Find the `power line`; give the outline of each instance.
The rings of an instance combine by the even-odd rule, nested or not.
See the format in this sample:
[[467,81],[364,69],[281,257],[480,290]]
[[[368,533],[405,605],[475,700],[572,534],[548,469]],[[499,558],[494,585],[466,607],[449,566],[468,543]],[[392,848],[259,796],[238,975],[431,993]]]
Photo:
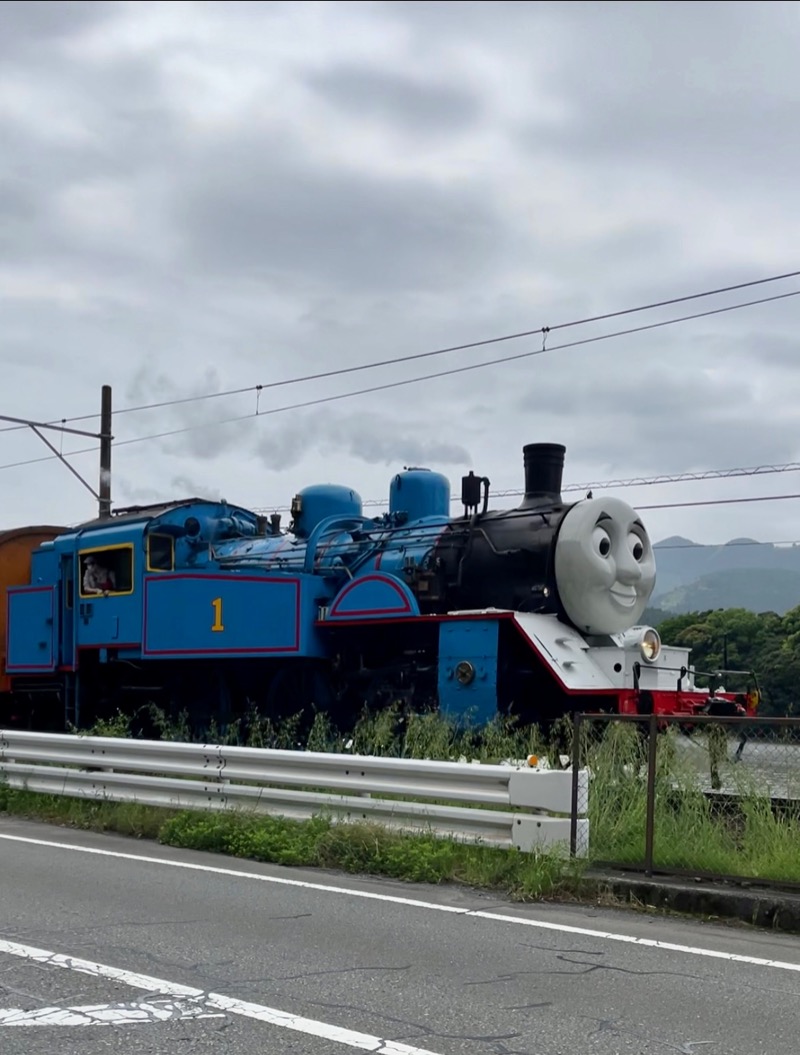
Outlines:
[[696,543],[689,541],[681,543],[656,543],[653,548],[657,554],[663,550],[680,549],[726,549],[739,547],[766,546],[778,547],[789,546],[800,546],[800,539],[773,541],[762,541],[747,539],[743,540],[734,540],[723,543]]
[[[424,352],[356,365],[283,380],[222,391],[122,408],[115,411],[117,415],[164,408],[207,400],[250,393],[259,394],[265,390],[318,380],[347,375],[358,372],[425,359],[458,351],[469,350],[538,335],[545,337],[549,333],[647,311],[800,276],[800,270],[660,301],[557,324],[462,344],[440,348]],[[59,419],[61,424],[95,418],[97,413]],[[751,304],[765,303],[775,298],[751,302]],[[12,428],[4,428],[0,432],[16,430]],[[687,318],[703,317],[699,315]]]
[[[648,477],[636,477],[611,480],[593,481],[562,486],[562,493],[582,492],[667,484],[754,476],[780,473],[800,470],[800,462],[752,467],[696,471]],[[524,489],[499,489],[491,492],[493,498],[519,497],[525,494]],[[387,505],[388,498],[363,500],[362,506],[366,508]],[[254,512],[283,511],[290,509],[289,505],[273,507],[252,507]],[[450,499],[451,503],[460,502],[460,496],[453,494]]]
[[[560,350],[565,350],[615,338],[653,330],[680,323],[766,303],[782,300],[800,295],[799,289],[787,293],[736,304],[592,337],[494,359],[475,364],[468,364],[429,374],[390,382],[357,390],[334,394],[249,414],[168,430],[157,433],[115,441],[115,448],[143,442],[170,437],[196,431],[320,405],[397,388],[525,359]],[[47,457],[0,465],[0,469],[17,467],[50,460]],[[98,448],[92,447],[69,452],[67,456],[90,453]]]
[[800,494],[786,494],[782,495],[745,497],[725,499],[719,499],[669,503],[653,505],[645,505],[637,506],[637,510],[649,510],[691,507],[749,503],[795,499],[800,498]]

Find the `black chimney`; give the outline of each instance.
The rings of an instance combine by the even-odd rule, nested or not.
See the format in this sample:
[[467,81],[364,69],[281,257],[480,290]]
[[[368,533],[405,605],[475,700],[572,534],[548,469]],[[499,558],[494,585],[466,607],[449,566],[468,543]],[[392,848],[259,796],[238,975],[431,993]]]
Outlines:
[[561,486],[565,452],[566,448],[562,444],[534,443],[523,446],[525,481],[525,494],[522,507],[546,503],[561,504]]

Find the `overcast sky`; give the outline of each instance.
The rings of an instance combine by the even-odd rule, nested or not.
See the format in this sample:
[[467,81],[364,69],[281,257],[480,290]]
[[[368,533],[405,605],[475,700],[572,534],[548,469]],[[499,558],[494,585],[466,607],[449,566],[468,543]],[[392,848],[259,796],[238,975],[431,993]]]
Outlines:
[[[798,97],[800,93],[800,5],[795,3],[257,2],[137,2],[0,2],[0,413],[47,421],[98,412],[102,383],[112,384],[115,409],[275,382],[565,322],[800,269]],[[306,408],[270,413],[288,405],[541,349],[541,336],[318,381],[115,416],[112,494],[116,506],[199,493],[259,508],[285,507],[301,486],[324,481],[347,483],[368,499],[385,497],[392,473],[412,463],[446,472],[458,496],[461,475],[473,468],[499,489],[522,487],[522,444],[541,440],[566,444],[565,484],[800,460],[799,297]],[[0,528],[33,522],[72,523],[93,516],[97,503],[57,460],[7,467],[49,453],[29,431],[0,432]],[[642,512],[654,541],[676,532],[706,543],[747,535],[766,540],[800,539],[800,500]],[[616,490],[635,506],[800,492],[800,473]],[[546,347],[800,288],[792,279],[723,296],[548,334]],[[96,485],[97,453],[77,455],[73,464]],[[52,435],[67,452],[96,441]],[[171,437],[124,442],[184,428]]]

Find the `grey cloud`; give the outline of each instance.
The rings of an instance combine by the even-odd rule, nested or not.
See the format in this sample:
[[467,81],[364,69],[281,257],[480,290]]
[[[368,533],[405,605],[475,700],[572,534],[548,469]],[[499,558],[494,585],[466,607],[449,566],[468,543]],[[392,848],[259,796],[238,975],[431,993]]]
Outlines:
[[[294,468],[310,453],[325,454],[335,449],[367,464],[399,465],[413,463],[464,464],[470,462],[469,454],[462,445],[431,437],[430,428],[413,419],[401,422],[364,412],[337,414],[326,409],[313,410],[300,422],[289,412],[274,417],[267,412],[263,416],[249,415],[239,400],[238,410],[245,415],[244,420],[214,425],[214,420],[238,415],[227,400],[209,400],[163,407],[147,413],[158,416],[156,424],[147,429],[155,433],[187,429],[157,441],[167,452],[210,459],[239,451],[244,457],[250,450],[272,473]],[[166,402],[190,395],[221,391],[218,372],[211,367],[187,389],[179,386],[165,374],[143,366],[135,375],[126,392],[128,405],[143,405]],[[291,396],[282,397],[287,404]]]
[[31,184],[18,175],[0,176],[0,222],[4,224],[18,223],[20,227],[34,219],[37,209],[35,192]]
[[[310,30],[306,5],[282,4],[280,30],[295,41],[310,33],[314,47],[270,51],[272,4],[197,4],[181,31],[179,5],[147,7],[147,33],[137,32],[138,4],[85,56],[75,42],[115,5],[0,5],[0,49],[14,46],[0,76],[10,71],[24,104],[0,119],[0,275],[5,359],[13,364],[5,399],[35,418],[96,411],[102,381],[112,382],[116,406],[248,385],[532,328],[782,270],[792,251],[792,175],[797,170],[792,101],[797,91],[795,17],[784,4],[366,3],[339,4]],[[334,404],[221,426],[214,420],[255,412],[253,394],[114,418],[118,440],[190,426],[193,432],[119,448],[114,491],[164,499],[204,479],[246,504],[280,495],[281,504],[306,482],[341,478],[367,496],[384,493],[389,474],[409,462],[474,469],[491,476],[494,488],[522,486],[521,444],[539,439],[567,443],[567,482],[797,458],[793,327],[799,301],[749,312],[482,370]],[[534,339],[263,395],[262,410],[536,347]],[[59,466],[52,492],[31,486],[27,472],[7,473],[7,505],[34,517],[84,494]],[[299,147],[332,115],[342,147],[342,158],[322,162]],[[375,128],[404,132],[409,170],[430,175],[405,179],[382,151]],[[122,235],[117,230],[96,186],[119,190],[133,219]],[[254,96],[263,68],[288,88],[264,105]],[[726,510],[738,533],[754,533],[757,505]],[[366,71],[362,41],[381,39],[380,73]],[[27,457],[18,435],[5,436],[4,461]],[[209,96],[208,113],[185,104],[195,83]],[[650,313],[608,324],[610,330],[653,320]],[[582,330],[549,335],[547,346],[589,334]],[[531,130],[543,97],[553,113]],[[477,120],[489,138],[468,139]],[[416,86],[431,83],[424,107]],[[502,96],[505,67],[514,90]]]
[[540,432],[550,423],[550,437],[557,442],[567,442],[567,466],[574,461],[596,465],[598,476],[656,475],[711,467],[742,466],[794,460],[800,444],[793,423],[773,421],[765,429],[763,414],[753,401],[750,379],[746,376],[708,377],[694,373],[690,384],[686,383],[687,370],[645,365],[638,371],[632,369],[626,380],[622,370],[603,377],[601,373],[575,372],[567,385],[553,377],[544,378],[526,398],[537,401],[543,412],[537,417]]
[[478,119],[481,107],[477,97],[459,88],[431,79],[423,82],[383,70],[361,67],[342,67],[309,75],[305,81],[326,100],[351,112],[358,117],[367,117],[393,125],[398,125],[417,136],[424,134],[440,135],[466,129]]
[[512,235],[501,214],[477,181],[467,186],[444,187],[423,179],[380,177],[328,168],[301,156],[290,144],[242,137],[215,141],[212,149],[194,154],[191,169],[175,193],[174,213],[184,239],[187,265],[204,274],[233,272],[270,283],[284,277],[309,288],[318,283],[360,292],[453,289],[488,274],[502,259]]
[[428,465],[467,464],[470,460],[469,452],[459,444],[428,438],[429,432],[413,421],[401,424],[388,418],[379,418],[372,413],[344,418],[324,413],[314,417],[313,426],[302,429],[271,429],[256,441],[256,453],[270,470],[293,468],[309,453],[341,452],[368,464],[381,464],[399,469],[404,465]]
[[552,74],[551,83],[568,114],[559,124],[531,127],[527,140],[532,152],[555,153],[565,160],[600,163],[613,172],[639,168],[644,186],[656,171],[682,177],[696,186],[699,171],[725,180],[719,196],[728,194],[731,184],[750,186],[757,177],[761,189],[788,189],[800,159],[796,138],[787,132],[793,125],[797,108],[793,79],[800,34],[773,5],[696,3],[600,4],[548,4],[562,32],[568,32],[571,46]]
[[43,44],[70,37],[88,27],[103,21],[116,12],[119,4],[96,0],[6,0],[0,8],[0,54],[16,56],[22,48],[39,49]]
[[255,455],[269,471],[277,473],[284,469],[294,469],[314,446],[313,438],[309,430],[294,430],[289,427],[273,427],[266,425],[264,434],[258,437],[254,446]]
[[340,437],[338,441],[349,454],[371,464],[398,465],[420,465],[428,467],[432,465],[467,464],[471,458],[465,448],[457,444],[425,439],[419,436],[398,434],[396,428],[384,423],[373,428],[341,422],[339,428]]
[[[243,446],[243,422],[225,422],[226,418],[238,416],[236,405],[232,409],[230,401],[210,399],[164,406],[145,412],[147,425],[140,425],[137,430],[139,436],[147,433],[154,435],[175,430],[175,435],[162,437],[156,441],[166,453],[212,459]],[[165,403],[219,392],[222,387],[217,369],[209,366],[202,373],[194,372],[190,385],[178,384],[163,371],[156,371],[150,363],[139,368],[127,386],[126,399],[129,406]]]
[[[761,367],[782,370],[788,368],[795,372],[798,361],[798,345],[796,336],[792,333],[769,332],[748,327],[745,331],[732,335],[723,341],[726,355],[744,369],[748,369],[753,350],[757,350],[758,360]],[[781,382],[785,386],[787,379],[783,378]]]
[[[180,139],[180,123],[162,99],[156,68],[141,57],[125,57],[111,64],[83,65],[61,58],[51,60],[37,75],[39,105],[26,116],[0,118],[0,222],[0,258],[23,263],[42,261],[68,269],[71,278],[80,273],[148,274],[153,261],[163,257],[169,242],[169,221],[161,212],[162,163]],[[98,218],[107,207],[102,188],[110,187],[131,205],[132,231],[115,236],[113,224],[105,234]],[[66,195],[78,196],[92,223],[81,223],[80,215],[71,217],[65,207]],[[104,107],[101,100],[117,99],[115,106]]]
[[654,89],[648,106],[641,97],[621,96],[604,101],[588,91],[575,117],[561,127],[544,132],[538,127],[530,132],[529,145],[534,152],[557,150],[561,157],[573,160],[594,158],[618,169],[634,164],[651,174],[642,176],[645,187],[657,169],[694,181],[698,168],[715,173],[729,185],[748,184],[757,176],[763,189],[789,190],[800,161],[800,146],[786,131],[796,117],[796,104],[789,102],[744,107],[730,97],[705,97],[701,106],[697,97],[664,87],[663,93]]
[[[449,39],[475,39],[484,40],[488,37],[505,37],[509,26],[513,26],[515,38],[521,29],[539,24],[542,9],[561,6],[542,3],[537,0],[533,3],[519,0],[494,0],[490,3],[481,3],[468,0],[389,0],[370,6],[375,13],[394,16],[395,20],[416,31],[425,42],[441,39],[444,34]],[[356,0],[355,6],[361,6],[361,0]]]

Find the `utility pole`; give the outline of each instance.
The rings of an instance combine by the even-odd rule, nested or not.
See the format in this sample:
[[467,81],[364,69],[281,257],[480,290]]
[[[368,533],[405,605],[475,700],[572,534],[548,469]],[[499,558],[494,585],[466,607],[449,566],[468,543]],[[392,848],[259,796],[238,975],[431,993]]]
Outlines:
[[[30,428],[33,432],[81,483],[99,503],[99,517],[106,518],[111,516],[111,446],[113,438],[111,431],[112,423],[112,391],[110,386],[104,384],[101,395],[101,432],[97,433],[68,427],[63,423],[37,421],[0,414],[0,422],[7,422],[22,428]],[[100,470],[99,493],[94,489],[73,466],[56,446],[43,434],[45,430],[54,431],[62,434],[88,437],[100,440]]]
[[100,454],[99,499],[99,518],[108,518],[111,514],[111,490],[112,418],[112,388],[108,385],[103,385],[101,399]]

